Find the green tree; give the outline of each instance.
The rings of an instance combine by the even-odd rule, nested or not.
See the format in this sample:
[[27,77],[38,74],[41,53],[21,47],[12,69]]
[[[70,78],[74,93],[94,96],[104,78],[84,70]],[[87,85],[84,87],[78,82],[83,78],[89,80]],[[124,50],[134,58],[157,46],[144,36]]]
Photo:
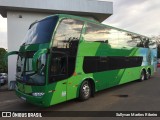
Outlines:
[[7,72],[8,71],[8,67],[4,60],[5,55],[7,52],[4,48],[0,48],[0,73],[3,72]]

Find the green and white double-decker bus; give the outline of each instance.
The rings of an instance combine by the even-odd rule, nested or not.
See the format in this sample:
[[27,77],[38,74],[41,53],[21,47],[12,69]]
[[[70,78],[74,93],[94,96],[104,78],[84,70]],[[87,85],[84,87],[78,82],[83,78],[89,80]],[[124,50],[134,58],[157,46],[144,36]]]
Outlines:
[[102,24],[96,21],[76,16],[60,14],[47,17],[30,25],[29,29],[23,42],[20,47],[19,51],[12,51],[7,55],[18,54],[17,61],[16,84],[16,95],[27,102],[40,106],[49,106],[66,101],[76,98],[78,98],[83,101],[88,99],[95,94],[95,92],[132,81],[137,80],[141,81],[149,79],[156,69],[156,48],[154,48],[154,43],[147,37],[137,34]]

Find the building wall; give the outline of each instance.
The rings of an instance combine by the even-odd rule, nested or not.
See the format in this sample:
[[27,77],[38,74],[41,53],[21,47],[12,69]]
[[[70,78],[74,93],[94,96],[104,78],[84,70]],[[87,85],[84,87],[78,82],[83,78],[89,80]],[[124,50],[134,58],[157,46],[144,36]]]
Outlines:
[[34,12],[43,12],[48,13],[46,12],[55,13],[62,13],[78,15],[86,15],[90,14],[90,15],[95,17],[98,20],[102,22],[103,21],[113,13],[113,3],[108,1],[92,0],[45,0],[45,3],[44,0],[0,0],[0,13],[4,16],[6,17],[6,11],[9,10],[29,11]]
[[[36,20],[38,20],[43,18],[49,15],[49,14],[34,13],[24,12],[16,12],[8,11],[7,14],[7,27],[8,31],[7,35],[8,39],[8,51],[18,51],[21,44],[30,25],[32,23]],[[12,55],[14,56],[9,56],[8,63],[8,86],[10,86],[10,81],[15,81],[16,67],[17,55]],[[19,18],[19,15],[23,16],[21,17],[23,18]]]

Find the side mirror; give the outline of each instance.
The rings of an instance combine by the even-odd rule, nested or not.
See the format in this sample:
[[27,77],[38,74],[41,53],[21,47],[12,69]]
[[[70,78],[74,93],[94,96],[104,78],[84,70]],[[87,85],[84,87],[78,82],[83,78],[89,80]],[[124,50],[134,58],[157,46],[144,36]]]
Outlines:
[[36,71],[38,70],[37,67],[38,69],[37,62],[39,58],[42,54],[45,54],[49,51],[46,49],[42,49],[38,50],[33,56],[32,63],[33,70]]

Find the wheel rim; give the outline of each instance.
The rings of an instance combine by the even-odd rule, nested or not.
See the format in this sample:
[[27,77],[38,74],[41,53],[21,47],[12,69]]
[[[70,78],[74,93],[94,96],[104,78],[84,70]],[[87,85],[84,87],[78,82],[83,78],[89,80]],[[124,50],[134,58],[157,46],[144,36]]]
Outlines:
[[83,85],[82,90],[84,97],[88,97],[90,94],[90,88],[88,82],[85,82],[87,83]]
[[141,80],[143,81],[145,78],[143,71],[141,75]]

